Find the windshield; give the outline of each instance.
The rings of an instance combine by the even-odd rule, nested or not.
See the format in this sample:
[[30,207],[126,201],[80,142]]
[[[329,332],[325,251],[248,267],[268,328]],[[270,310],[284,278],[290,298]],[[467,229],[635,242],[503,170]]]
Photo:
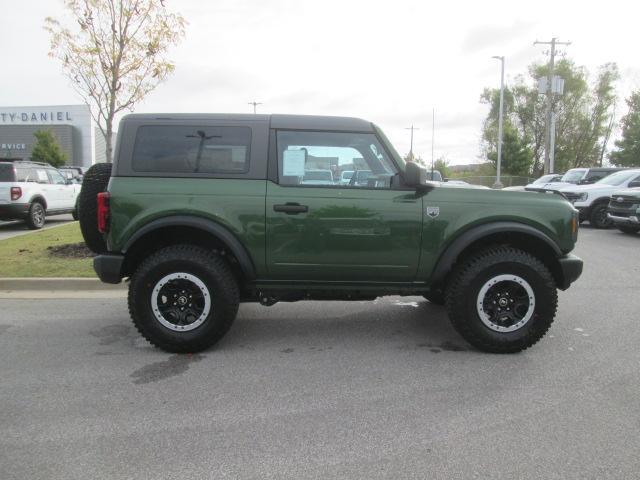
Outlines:
[[536,185],[539,184],[549,183],[553,181],[553,179],[558,176],[555,174],[548,174],[550,175],[545,175],[539,178],[533,182],[531,183]]
[[584,175],[586,171],[586,169],[572,169],[568,171],[567,171],[562,178],[562,182],[572,183],[576,183],[576,184],[581,180]]
[[636,171],[622,171],[614,173],[594,183],[602,186],[603,185],[618,186],[630,179],[635,177],[639,175],[640,171],[634,170]]
[[341,178],[344,180],[351,179],[351,176],[352,178],[354,172],[352,171],[344,171]]

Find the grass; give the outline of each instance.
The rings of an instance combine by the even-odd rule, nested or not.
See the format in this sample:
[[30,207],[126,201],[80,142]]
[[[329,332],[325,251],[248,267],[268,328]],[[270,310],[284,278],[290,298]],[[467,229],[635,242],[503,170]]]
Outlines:
[[23,235],[0,241],[0,277],[95,277],[95,273],[92,267],[92,258],[62,258],[50,255],[47,247],[52,246],[83,242],[78,222],[73,222],[62,226]]

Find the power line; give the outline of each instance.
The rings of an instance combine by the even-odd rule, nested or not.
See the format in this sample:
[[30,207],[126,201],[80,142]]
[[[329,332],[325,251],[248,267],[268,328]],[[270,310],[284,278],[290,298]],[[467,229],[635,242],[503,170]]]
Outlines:
[[255,114],[257,113],[256,108],[258,105],[262,105],[262,102],[261,102],[251,101],[253,102],[248,102],[248,104],[253,106],[253,113]]
[[553,173],[554,168],[553,161],[554,154],[552,151],[552,143],[553,111],[553,106],[552,104],[554,91],[553,87],[556,49],[556,45],[571,45],[571,42],[562,42],[558,41],[557,37],[553,37],[550,41],[535,41],[533,45],[550,45],[550,50],[546,53],[550,55],[546,91],[547,98],[546,113],[545,146],[544,174]]

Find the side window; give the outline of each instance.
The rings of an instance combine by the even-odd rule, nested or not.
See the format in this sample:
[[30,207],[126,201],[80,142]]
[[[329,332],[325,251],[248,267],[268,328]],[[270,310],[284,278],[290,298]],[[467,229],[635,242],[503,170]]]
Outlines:
[[36,169],[35,172],[35,181],[38,183],[43,184],[47,184],[51,183],[48,174],[47,176],[47,171],[44,169]]
[[390,188],[392,177],[398,172],[374,134],[354,133],[285,131],[278,131],[277,138],[279,185],[322,186],[348,188]]
[[15,169],[16,173],[16,182],[31,182],[35,181],[35,176],[33,171],[31,168],[23,167],[18,167]]
[[64,177],[57,171],[53,170],[48,170],[48,173],[52,184],[61,185],[65,185],[66,181]]
[[138,129],[133,154],[132,169],[137,172],[163,172],[204,174],[227,173],[246,173],[249,168],[249,158],[251,138],[251,129],[247,127],[181,126],[166,126],[143,126]]

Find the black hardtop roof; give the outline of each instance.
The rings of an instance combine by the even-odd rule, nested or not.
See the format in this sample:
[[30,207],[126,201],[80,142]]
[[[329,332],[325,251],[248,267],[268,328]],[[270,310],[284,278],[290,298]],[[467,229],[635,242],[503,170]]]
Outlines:
[[130,120],[141,122],[150,121],[148,122],[174,120],[178,121],[197,120],[202,121],[211,120],[215,121],[248,122],[268,122],[271,128],[284,129],[317,130],[326,130],[374,132],[372,123],[362,119],[350,117],[307,115],[269,114],[233,114],[211,113],[147,113],[143,114],[129,114],[122,118],[123,123]]

